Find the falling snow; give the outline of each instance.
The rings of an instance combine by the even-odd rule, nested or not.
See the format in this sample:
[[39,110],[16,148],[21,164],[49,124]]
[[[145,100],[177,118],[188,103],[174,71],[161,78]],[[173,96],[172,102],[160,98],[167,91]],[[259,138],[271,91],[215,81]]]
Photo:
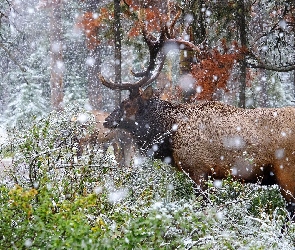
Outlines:
[[[292,1],[252,1],[251,6],[245,5],[245,10],[232,1],[200,1],[196,4],[185,1],[174,7],[174,2],[146,2],[142,9],[134,1],[122,2],[121,27],[121,57],[114,57],[113,4],[109,1],[73,1],[9,0],[0,2],[0,201],[1,222],[0,227],[0,248],[15,249],[69,248],[98,249],[102,246],[109,249],[145,248],[150,249],[268,249],[294,249],[294,225],[287,210],[278,185],[241,184],[234,179],[242,178],[251,180],[254,170],[269,174],[263,177],[276,179],[278,171],[287,171],[291,179],[290,163],[295,152],[290,152],[290,138],[295,131],[286,125],[269,129],[269,124],[280,119],[293,123],[276,109],[271,109],[268,120],[245,120],[229,125],[227,119],[217,119],[207,126],[202,122],[194,127],[190,118],[191,110],[181,103],[206,104],[206,100],[199,100],[197,96],[211,91],[211,87],[216,85],[212,100],[252,109],[294,106],[294,5]],[[122,125],[131,129],[131,135],[115,128],[107,129],[103,126],[105,119],[130,92],[124,90],[119,93],[101,85],[102,76],[110,81],[122,84],[135,82],[157,74],[160,58],[155,58],[156,67],[139,77],[133,72],[143,72],[149,63],[149,51],[156,43],[166,60],[157,79],[151,83],[155,91],[152,99],[147,98],[114,115],[122,118],[112,122],[112,128]],[[138,104],[149,105],[155,96],[161,96],[173,107],[181,106],[183,114],[176,116],[183,118],[171,122],[137,121]],[[241,46],[244,34],[248,54],[236,59],[223,89],[219,84],[221,69],[227,67],[220,62],[214,64],[214,52],[235,53]],[[279,163],[273,169],[270,163],[256,167],[256,156],[265,150],[259,131],[249,131],[253,124],[261,124],[265,138],[276,138],[267,143],[267,148],[275,148],[266,156]],[[189,67],[197,64],[203,70],[203,63],[209,58],[210,65],[218,65],[216,73],[209,75],[205,85],[195,79]],[[189,132],[184,143],[186,155],[177,155],[171,135],[178,135],[185,127]],[[223,127],[213,135],[204,139],[204,134],[220,123],[227,124],[233,132],[227,133]],[[200,178],[203,167],[214,158],[215,163],[210,165],[213,177]],[[205,145],[210,148],[212,155],[206,159],[205,153],[194,158],[194,152],[207,149]],[[204,158],[203,163],[184,170],[184,161],[203,162],[199,159]],[[197,177],[209,187],[205,190],[191,180]],[[95,111],[107,114],[102,120],[97,121]],[[143,127],[146,135],[133,137]],[[149,116],[148,112],[140,109],[143,120]],[[149,49],[143,38],[145,31],[149,40]],[[191,145],[203,140],[204,144],[199,148]],[[163,19],[137,21],[155,16]],[[226,164],[227,172],[224,180],[221,173]],[[207,121],[213,118],[207,113],[202,119]],[[165,132],[159,130],[163,124],[168,125]],[[161,39],[169,40],[161,49]],[[159,161],[153,158],[165,151]],[[156,138],[151,138],[154,130],[158,133]],[[176,161],[179,165],[177,170],[172,166]],[[144,23],[146,30],[138,30]],[[227,52],[221,45],[227,43]],[[141,146],[136,145],[135,140],[140,140]],[[256,182],[263,182],[259,175]],[[162,29],[164,38],[159,35]],[[47,238],[41,240],[43,233]]]

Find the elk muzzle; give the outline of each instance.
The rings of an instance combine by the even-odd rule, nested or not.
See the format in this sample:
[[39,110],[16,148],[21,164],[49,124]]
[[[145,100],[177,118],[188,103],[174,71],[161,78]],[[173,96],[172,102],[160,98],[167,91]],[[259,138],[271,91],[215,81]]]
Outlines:
[[106,118],[103,124],[104,127],[107,128],[111,129],[116,128],[118,127],[123,118],[123,114],[124,114],[120,108],[117,108]]

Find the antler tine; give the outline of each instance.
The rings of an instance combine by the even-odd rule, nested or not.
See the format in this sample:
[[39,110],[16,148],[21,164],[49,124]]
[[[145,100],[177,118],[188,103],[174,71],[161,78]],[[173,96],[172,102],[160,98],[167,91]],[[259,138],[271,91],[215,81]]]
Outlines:
[[158,66],[158,68],[154,74],[153,75],[149,74],[145,76],[136,82],[135,83],[125,82],[124,82],[120,84],[114,82],[110,79],[111,80],[107,80],[100,74],[99,76],[101,83],[105,86],[113,90],[126,90],[133,91],[134,89],[138,89],[141,87],[147,86],[148,85],[154,81],[157,78],[161,71],[163,67],[165,60],[165,56],[163,56],[163,58]]
[[149,85],[158,77],[160,73],[163,68],[165,62],[166,56],[167,55],[163,54],[161,55],[161,59],[156,69],[155,69],[153,74],[151,75],[149,71],[149,75],[148,75],[144,77],[133,85],[131,86],[135,86],[131,89],[130,90],[130,98],[133,98],[138,96],[139,94],[139,88],[141,87],[145,87]]
[[101,73],[99,76],[99,77],[102,84],[107,87],[113,90],[131,90],[136,87],[136,85],[140,82],[145,80],[145,78],[143,78],[137,82],[136,83],[124,82],[119,84],[114,82],[110,79],[111,80],[106,80],[102,75]]
[[[144,40],[146,43],[148,47],[150,56],[149,60],[149,64],[146,70],[142,72],[137,72],[131,71],[132,74],[136,77],[141,77],[149,75],[152,70],[154,70],[156,63],[157,56],[160,50],[161,50],[165,43],[166,37],[166,31],[165,27],[162,26],[161,28],[161,32],[160,36],[158,40],[150,34],[147,31],[143,23],[142,26],[142,33]],[[152,37],[153,39],[150,38]]]
[[161,57],[161,59],[155,70],[154,74],[150,76],[148,80],[141,85],[140,87],[144,87],[149,85],[158,77],[162,70],[166,59],[166,55],[164,54],[162,54]]
[[177,21],[180,17],[183,11],[181,7],[178,5],[176,5],[177,9],[178,9],[176,14],[172,21],[171,21],[170,25],[166,27],[167,31],[167,36],[169,39],[174,38],[174,33],[173,35],[175,28],[175,24],[176,26]]
[[162,54],[161,59],[157,67],[152,75],[150,74],[145,76],[138,81],[134,83],[127,82],[120,84],[116,83],[111,80],[107,81],[100,73],[99,77],[103,85],[113,90],[129,90],[130,92],[130,96],[137,96],[139,92],[139,88],[147,86],[151,84],[159,75],[164,65],[166,57],[166,55]]

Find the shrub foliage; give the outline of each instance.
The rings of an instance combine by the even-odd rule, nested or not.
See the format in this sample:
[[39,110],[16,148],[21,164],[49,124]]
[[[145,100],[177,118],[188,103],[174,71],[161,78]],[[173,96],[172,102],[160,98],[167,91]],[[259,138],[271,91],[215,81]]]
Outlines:
[[[1,147],[1,153],[12,156],[12,166],[5,179],[1,180],[0,193],[0,242],[1,248],[21,249],[25,248],[38,249],[234,249],[242,248],[251,249],[294,249],[295,233],[295,226],[288,218],[284,201],[280,194],[277,186],[263,187],[256,184],[244,185],[229,178],[223,181],[209,180],[207,192],[199,192],[186,175],[161,162],[137,157],[131,167],[119,168],[114,160],[111,148],[104,152],[99,145],[89,150],[83,150],[83,155],[77,155],[77,138],[91,132],[94,119],[85,111],[75,108],[71,108],[62,113],[53,113],[45,119],[36,122],[26,131],[15,132],[10,135],[10,140]],[[73,122],[71,118],[81,112],[88,114],[87,125]]]

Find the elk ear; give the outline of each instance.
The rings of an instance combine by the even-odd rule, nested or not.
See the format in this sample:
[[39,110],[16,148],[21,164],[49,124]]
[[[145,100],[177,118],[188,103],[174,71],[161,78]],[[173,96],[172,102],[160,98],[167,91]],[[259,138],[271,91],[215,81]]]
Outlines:
[[149,100],[153,95],[153,88],[150,86],[148,86],[144,91],[142,94],[142,98],[145,100]]

